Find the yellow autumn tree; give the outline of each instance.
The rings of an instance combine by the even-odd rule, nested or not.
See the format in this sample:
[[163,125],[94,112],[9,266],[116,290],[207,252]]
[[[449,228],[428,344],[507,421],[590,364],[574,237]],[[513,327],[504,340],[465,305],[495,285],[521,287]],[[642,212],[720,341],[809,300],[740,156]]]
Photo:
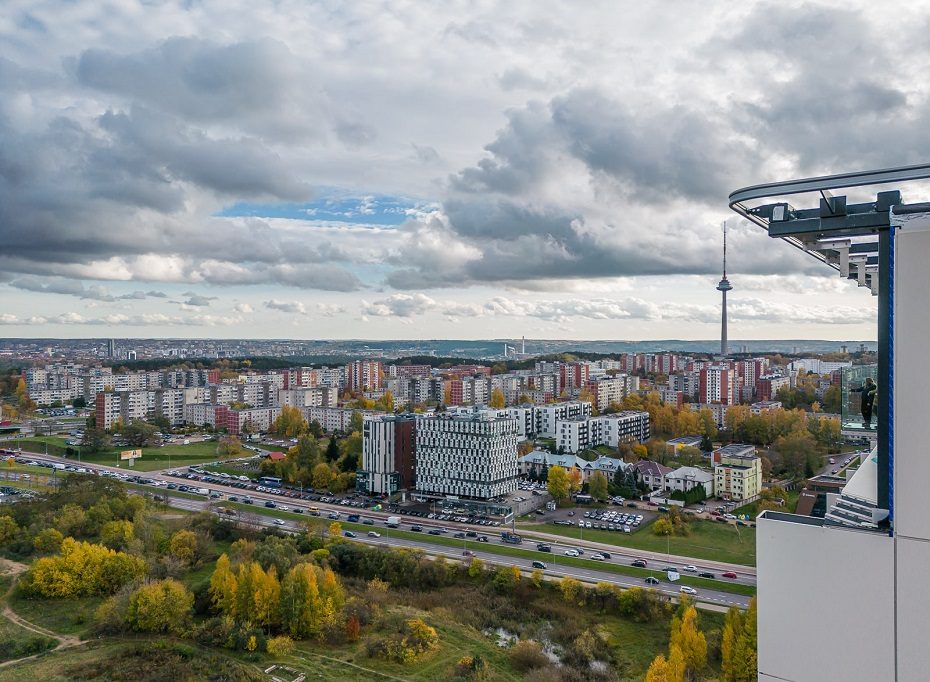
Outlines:
[[192,531],[186,530],[179,530],[170,537],[169,544],[169,550],[170,554],[187,565],[193,564],[196,555],[197,545],[197,537]]
[[506,402],[504,394],[502,390],[498,388],[494,388],[492,392],[489,402],[489,407],[496,409],[502,409],[506,406]]
[[136,631],[180,634],[184,632],[190,619],[194,602],[194,594],[179,581],[170,578],[147,584],[134,591],[130,597],[127,614],[127,623]]
[[281,581],[280,608],[282,629],[294,638],[302,639],[317,634],[322,624],[323,615],[316,570],[311,564],[303,563],[291,568]]
[[210,581],[210,593],[212,602],[216,608],[225,614],[231,615],[235,612],[237,581],[230,567],[229,557],[224,553],[218,559]]

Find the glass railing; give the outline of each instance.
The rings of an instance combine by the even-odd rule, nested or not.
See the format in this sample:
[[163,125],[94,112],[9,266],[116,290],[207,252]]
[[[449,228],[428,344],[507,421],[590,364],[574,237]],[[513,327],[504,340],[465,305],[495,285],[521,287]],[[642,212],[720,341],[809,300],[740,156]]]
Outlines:
[[[878,365],[860,365],[844,368],[842,372],[841,382],[842,404],[842,430],[849,431],[876,432],[878,420],[878,407],[882,398],[881,389],[877,385]],[[866,391],[860,391],[866,384],[866,378],[871,378],[875,385],[875,392],[871,407],[871,415],[867,409],[864,414],[862,409]]]

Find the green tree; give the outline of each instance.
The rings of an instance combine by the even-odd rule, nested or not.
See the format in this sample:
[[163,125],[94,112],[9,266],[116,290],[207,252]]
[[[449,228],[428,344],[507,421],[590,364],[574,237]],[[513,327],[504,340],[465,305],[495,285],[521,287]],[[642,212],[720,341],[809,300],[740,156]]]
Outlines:
[[244,451],[240,439],[234,435],[224,435],[219,439],[217,447],[217,455],[222,459],[230,459],[242,456]]
[[588,492],[595,500],[602,501],[606,499],[608,494],[608,481],[605,475],[601,471],[596,471],[590,476],[588,483]]
[[[37,552],[44,554],[51,554],[56,553],[60,550],[64,537],[57,529],[51,528],[46,528],[35,536],[33,544]],[[0,531],[1,536],[3,531]]]
[[134,537],[134,526],[133,522],[126,520],[114,520],[103,524],[100,530],[100,539],[102,544],[114,550],[122,550],[128,548]]
[[130,597],[127,618],[128,624],[136,631],[180,634],[184,632],[190,620],[195,596],[180,582],[171,578],[150,583],[139,588]]
[[547,486],[547,490],[556,502],[560,503],[569,497],[570,490],[570,483],[568,474],[565,469],[560,466],[553,466],[548,471]]
[[356,431],[361,432],[363,429],[364,419],[362,413],[358,411],[354,411],[351,415],[350,419],[349,428],[349,432],[354,432]]
[[153,446],[158,444],[158,438],[154,435],[157,431],[157,427],[142,420],[137,419],[122,427],[121,434],[130,446],[136,447]]
[[310,434],[313,438],[318,439],[322,438],[324,432],[321,423],[316,418],[309,423],[308,429]]
[[314,635],[321,629],[323,618],[323,607],[318,586],[317,569],[310,564],[304,563],[293,566],[281,582],[280,603],[281,625],[285,632],[296,638],[301,639]]
[[332,435],[329,440],[325,455],[327,461],[334,462],[338,460],[340,453],[338,442],[335,435]]
[[19,528],[14,519],[10,516],[5,515],[0,517],[0,546],[4,546],[13,541],[19,532]]

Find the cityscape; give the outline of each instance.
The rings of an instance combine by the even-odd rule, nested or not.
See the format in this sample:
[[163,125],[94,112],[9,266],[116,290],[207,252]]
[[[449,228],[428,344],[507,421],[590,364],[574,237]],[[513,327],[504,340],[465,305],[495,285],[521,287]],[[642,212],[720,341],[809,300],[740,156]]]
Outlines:
[[666,4],[361,3],[115,2],[105,5],[39,0],[0,7],[0,367],[0,679],[303,682],[308,679],[485,682],[796,682],[925,680],[930,530],[924,483],[930,476],[923,435],[930,242],[930,157],[926,149],[925,11],[910,3]]

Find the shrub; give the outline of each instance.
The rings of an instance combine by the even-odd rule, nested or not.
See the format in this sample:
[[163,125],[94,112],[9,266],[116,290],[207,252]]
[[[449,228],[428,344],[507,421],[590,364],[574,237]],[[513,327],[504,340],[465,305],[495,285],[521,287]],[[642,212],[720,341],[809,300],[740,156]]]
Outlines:
[[549,662],[549,659],[542,651],[540,646],[536,642],[528,640],[522,640],[513,646],[509,652],[511,665],[516,670],[523,673],[533,669],[545,667]]

